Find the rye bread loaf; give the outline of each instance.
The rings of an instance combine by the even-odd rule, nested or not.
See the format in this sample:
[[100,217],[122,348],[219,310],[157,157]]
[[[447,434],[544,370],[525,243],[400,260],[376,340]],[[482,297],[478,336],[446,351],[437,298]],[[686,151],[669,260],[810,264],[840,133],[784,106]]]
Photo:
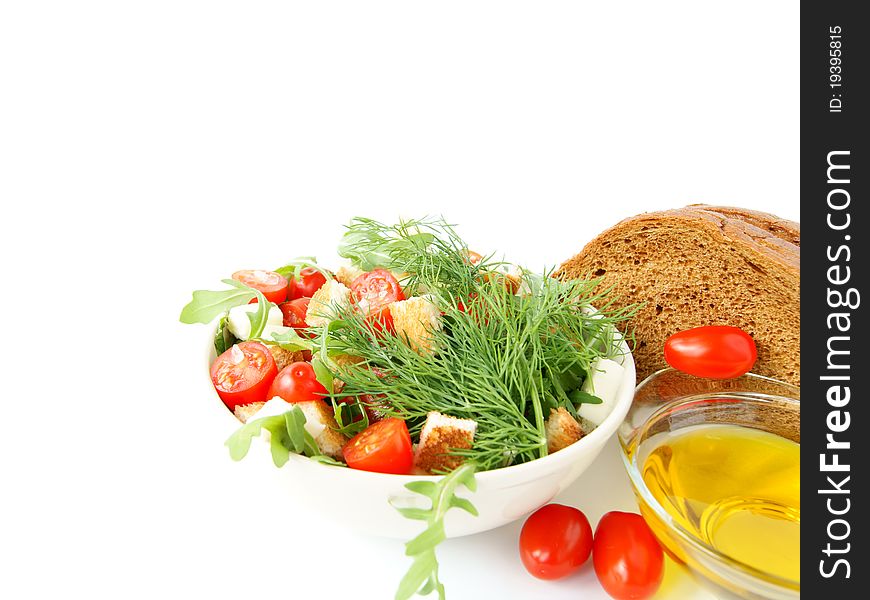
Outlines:
[[600,288],[610,288],[615,307],[644,303],[625,327],[634,332],[636,343],[634,353],[639,381],[664,366],[663,343],[671,334],[689,328],[706,325],[732,325],[745,330],[754,338],[758,349],[758,362],[752,371],[800,385],[800,225],[765,213],[730,207],[693,205],[685,208],[644,214],[623,220],[588,243],[580,253],[562,264],[555,276],[566,278],[601,279]]

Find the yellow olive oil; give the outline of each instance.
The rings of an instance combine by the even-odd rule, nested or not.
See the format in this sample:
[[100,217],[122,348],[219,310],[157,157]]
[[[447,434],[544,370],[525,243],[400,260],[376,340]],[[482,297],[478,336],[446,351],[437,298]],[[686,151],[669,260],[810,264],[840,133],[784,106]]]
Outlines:
[[678,523],[703,542],[736,560],[764,572],[798,582],[800,578],[800,445],[792,441],[768,432],[739,426],[714,424],[689,427],[650,438],[644,445],[651,449],[642,464],[643,479],[655,498]]

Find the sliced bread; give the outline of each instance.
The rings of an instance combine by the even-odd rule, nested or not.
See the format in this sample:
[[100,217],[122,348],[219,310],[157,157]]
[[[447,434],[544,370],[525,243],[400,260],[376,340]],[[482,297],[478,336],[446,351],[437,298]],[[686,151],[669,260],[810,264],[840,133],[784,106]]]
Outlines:
[[626,219],[596,237],[577,255],[563,263],[555,275],[564,278],[601,279],[600,288],[610,288],[615,307],[643,303],[626,327],[634,332],[636,343],[634,353],[639,381],[664,366],[663,342],[675,332],[703,325],[730,325],[740,327],[754,337],[758,350],[758,362],[752,371],[800,385],[800,225],[766,213],[731,207],[693,205],[685,208],[644,214]]

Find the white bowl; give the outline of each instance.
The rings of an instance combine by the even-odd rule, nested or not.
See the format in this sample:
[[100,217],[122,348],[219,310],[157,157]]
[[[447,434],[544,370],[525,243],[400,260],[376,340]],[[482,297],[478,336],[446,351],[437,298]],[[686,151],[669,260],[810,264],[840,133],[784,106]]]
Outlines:
[[[603,422],[589,434],[565,449],[534,461],[475,474],[477,489],[473,494],[460,486],[459,495],[467,497],[478,510],[478,517],[457,509],[449,511],[444,519],[447,538],[473,534],[508,524],[547,503],[572,483],[588,468],[623,421],[632,403],[636,377],[634,361],[624,340],[622,344],[624,373],[613,409]],[[403,517],[393,506],[429,508],[429,500],[406,489],[405,484],[413,481],[428,480],[437,481],[441,476],[396,475],[375,473],[321,464],[302,456],[291,454],[290,460],[280,469],[274,469],[275,475],[286,482],[287,494],[306,508],[322,513],[350,529],[374,535],[408,540],[420,533],[426,524]],[[215,353],[210,335],[202,377],[213,399],[214,410],[225,412],[227,437],[241,425],[225,406],[215,391],[210,379],[208,366],[214,361]],[[271,461],[267,444],[255,439],[246,461]]]

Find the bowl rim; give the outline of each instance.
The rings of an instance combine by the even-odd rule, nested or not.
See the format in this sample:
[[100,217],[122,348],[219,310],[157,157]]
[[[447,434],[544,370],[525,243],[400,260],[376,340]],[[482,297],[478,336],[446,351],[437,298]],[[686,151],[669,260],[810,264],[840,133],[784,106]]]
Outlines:
[[[525,475],[536,470],[549,467],[553,470],[558,470],[572,463],[576,455],[583,452],[588,447],[593,447],[596,442],[601,446],[614,435],[630,409],[635,392],[636,370],[633,354],[623,334],[616,330],[624,371],[617,394],[617,400],[612,410],[593,431],[568,447],[552,454],[523,463],[516,464],[501,468],[474,472],[477,483],[492,483]],[[303,461],[320,468],[347,473],[349,477],[357,477],[372,480],[389,477],[389,481],[403,484],[415,481],[438,481],[445,475],[405,475],[381,473],[365,471],[313,461],[308,457],[291,453],[289,463],[296,461]],[[206,327],[206,340],[205,365],[202,371],[211,396],[224,411],[227,417],[226,421],[231,433],[242,425],[231,411],[225,406],[216,392],[209,376],[211,363],[215,357],[214,335],[219,319],[216,319]]]
[[[622,460],[634,490],[661,521],[683,541],[697,551],[716,561],[747,575],[767,586],[774,586],[779,589],[800,590],[800,582],[764,571],[721,552],[689,532],[672,517],[650,492],[639,471],[632,462],[627,451],[627,442],[618,434]],[[709,396],[713,395],[743,401],[759,402],[766,405],[780,400],[800,408],[800,400],[786,396],[747,391],[725,390],[721,392],[705,392],[678,398],[663,404],[645,418],[642,424],[632,431],[632,439],[644,428],[664,411],[683,404],[697,403],[699,396]],[[751,373],[742,376],[757,381],[765,381],[799,391],[797,386],[772,378]],[[636,391],[666,372],[677,372],[669,367],[654,372],[636,386]]]

